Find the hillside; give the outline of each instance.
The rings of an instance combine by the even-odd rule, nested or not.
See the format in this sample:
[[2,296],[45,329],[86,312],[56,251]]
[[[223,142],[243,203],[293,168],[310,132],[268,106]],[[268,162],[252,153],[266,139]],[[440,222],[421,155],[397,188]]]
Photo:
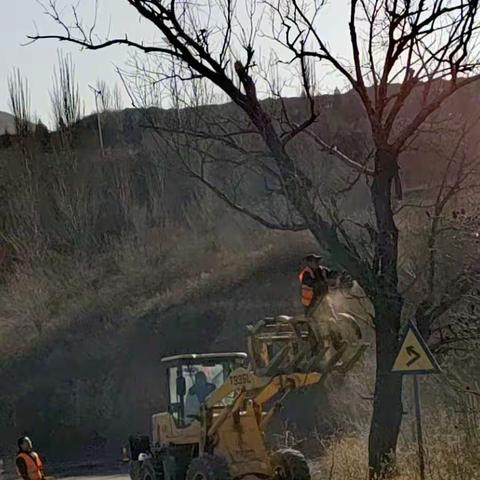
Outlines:
[[[37,132],[26,140],[0,137],[0,285],[0,451],[9,451],[18,432],[30,432],[52,456],[73,458],[91,448],[108,453],[115,452],[129,433],[147,431],[149,415],[165,407],[160,357],[174,353],[224,349],[243,350],[243,325],[267,315],[298,312],[297,273],[301,256],[317,247],[308,233],[272,232],[233,212],[181,169],[185,155],[170,154],[145,126],[148,115],[167,125],[173,112],[159,109],[147,112],[128,109],[121,112],[105,112],[102,117],[105,148],[104,156],[99,152],[96,118],[85,117],[71,132]],[[341,423],[337,416],[349,419],[352,409],[359,423],[368,416],[373,367],[360,372],[355,381],[355,405],[349,405],[351,384],[335,379],[336,390],[327,385],[323,395],[301,396],[297,401],[315,408],[289,409],[288,418],[305,432],[334,433]],[[368,150],[369,135],[362,109],[352,92],[342,95],[318,97],[323,112],[313,130],[354,156]],[[431,148],[431,135],[427,131],[403,157],[401,174],[407,191],[422,191],[436,182],[444,163]],[[340,181],[350,180],[344,168],[327,154],[298,139],[299,162],[309,169],[326,199]],[[338,196],[342,214],[355,219],[367,216],[368,189],[362,178],[345,198]],[[472,88],[445,106],[440,114],[474,118],[479,94]],[[264,197],[268,186],[253,175],[243,183],[242,197],[251,206]],[[234,118],[236,111],[230,104],[204,108],[201,113],[205,119]],[[295,122],[305,106],[300,98],[285,101]],[[424,252],[416,243],[424,228],[419,221],[410,244],[420,254]],[[273,110],[280,108],[278,102],[266,100]],[[223,180],[226,172],[219,168],[218,179]],[[412,104],[406,114],[415,112]],[[236,158],[227,150],[227,158]]]
[[[193,275],[187,292],[173,291],[175,299],[153,306],[144,314],[138,316],[119,305],[117,311],[91,311],[76,318],[44,339],[40,339],[29,353],[12,360],[8,367],[4,366],[0,375],[2,398],[17,397],[14,410],[4,414],[2,426],[3,438],[12,438],[16,431],[23,430],[35,433],[42,441],[43,448],[57,459],[63,455],[69,459],[90,454],[84,447],[94,448],[96,457],[116,452],[129,433],[148,432],[150,415],[166,407],[165,379],[160,359],[166,355],[204,351],[244,351],[244,326],[265,316],[298,312],[296,277],[298,269],[298,252],[307,249],[310,241],[262,237],[265,243],[257,246],[252,242],[250,251],[245,254],[227,253],[224,276],[219,282],[201,284],[208,272]],[[301,395],[292,401],[309,404],[307,416],[303,407],[301,416],[296,408],[287,409],[280,417],[281,421],[294,421],[298,428],[307,431],[314,425],[319,428],[328,412],[329,420],[323,427],[325,433],[332,433],[334,415],[327,398],[313,406],[308,398]],[[361,388],[368,394],[368,383]],[[59,443],[63,446],[61,453],[56,448]],[[12,416],[18,419],[11,425]],[[34,379],[28,374],[35,371]]]

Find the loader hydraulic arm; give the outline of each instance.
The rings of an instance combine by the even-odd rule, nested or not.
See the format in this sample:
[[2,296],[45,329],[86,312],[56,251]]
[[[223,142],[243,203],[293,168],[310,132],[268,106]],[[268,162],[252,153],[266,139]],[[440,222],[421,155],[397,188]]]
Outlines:
[[[344,357],[350,345],[346,339],[352,337],[336,338],[335,342],[330,338],[317,337],[310,324],[311,319],[280,316],[276,318],[268,318],[247,329],[247,337],[250,365],[246,367],[239,367],[232,372],[220,387],[209,396],[203,406],[205,414],[209,412],[213,421],[207,433],[209,437],[215,435],[223,423],[234,414],[248,415],[249,411],[259,412],[258,425],[262,431],[278,409],[278,402],[265,409],[265,404],[275,398],[281,400],[291,391],[324,382],[330,373],[334,371],[347,372],[359,358],[365,349],[367,344],[356,344],[354,352]],[[353,316],[347,323],[354,323]]]
[[250,400],[261,406],[280,392],[290,391],[318,383],[322,380],[322,375],[316,372],[306,373],[295,373],[282,375],[278,375],[273,377],[258,377],[253,372],[243,368],[239,368],[233,372],[227,379],[224,384],[212,393],[208,398],[206,404],[206,408],[212,408],[223,403],[226,398],[230,396],[236,398],[241,391],[245,391],[245,399]]
[[253,372],[241,367],[234,371],[219,388],[210,395],[204,405],[204,414],[208,411],[221,406],[221,413],[213,421],[206,433],[209,438],[213,438],[226,420],[235,413],[252,407],[260,412],[264,412],[263,418],[259,418],[259,426],[263,431],[269,422],[277,411],[279,406],[278,402],[271,406],[268,411],[264,411],[264,405],[279,393],[283,393],[282,399],[293,390],[318,383],[322,381],[323,376],[317,372],[307,373],[298,373],[279,375],[272,377],[258,377]]

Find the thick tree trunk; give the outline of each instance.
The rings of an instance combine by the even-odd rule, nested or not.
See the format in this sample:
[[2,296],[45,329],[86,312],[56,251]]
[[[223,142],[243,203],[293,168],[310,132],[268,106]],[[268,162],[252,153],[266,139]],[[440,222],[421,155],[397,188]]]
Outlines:
[[375,290],[373,301],[375,312],[376,338],[376,380],[373,412],[369,442],[369,465],[371,478],[383,478],[391,470],[394,460],[402,415],[402,380],[401,375],[390,373],[398,350],[398,341],[402,309],[402,299],[398,289],[398,274],[397,270],[398,252],[398,233],[391,205],[392,185],[398,175],[397,155],[387,148],[378,149],[375,160],[375,174],[371,189],[372,200],[375,211],[377,231],[374,266]]
[[401,375],[390,373],[397,353],[398,347],[397,333],[400,325],[401,304],[394,305],[384,299],[378,298],[374,305],[376,318],[381,320],[377,322],[376,333],[376,380],[374,398],[374,402],[369,441],[369,465],[371,477],[381,478],[388,474],[394,466],[397,441],[402,418],[402,379]]

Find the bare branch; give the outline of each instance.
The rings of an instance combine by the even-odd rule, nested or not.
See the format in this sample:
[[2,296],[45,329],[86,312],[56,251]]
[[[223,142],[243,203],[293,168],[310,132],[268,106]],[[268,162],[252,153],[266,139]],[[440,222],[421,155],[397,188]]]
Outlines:
[[296,232],[300,231],[304,231],[309,228],[307,224],[285,224],[275,223],[268,220],[243,206],[236,203],[217,187],[213,183],[208,181],[205,177],[191,173],[192,177],[196,178],[213,192],[219,198],[226,202],[233,209],[247,216],[253,220],[270,229]]
[[353,160],[345,154],[339,150],[336,146],[329,145],[315,134],[309,130],[305,130],[301,133],[303,133],[312,139],[321,149],[323,151],[339,159],[343,163],[355,171],[361,174],[364,174],[368,176],[373,176],[374,172],[366,166],[359,163]]

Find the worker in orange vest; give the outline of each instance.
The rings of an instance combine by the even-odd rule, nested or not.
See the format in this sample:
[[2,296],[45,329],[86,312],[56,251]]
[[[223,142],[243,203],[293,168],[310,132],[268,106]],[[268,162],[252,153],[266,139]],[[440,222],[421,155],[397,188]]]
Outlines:
[[299,280],[301,284],[301,302],[305,310],[305,314],[308,314],[310,308],[313,303],[314,297],[314,293],[316,277],[316,272],[318,267],[320,263],[321,257],[315,254],[311,254],[304,257],[305,266],[299,275]]
[[305,315],[309,314],[312,308],[328,291],[328,279],[332,272],[327,268],[321,265],[322,257],[316,254],[309,254],[304,258],[305,266],[299,275],[299,279],[301,284],[301,302],[305,310]]
[[18,452],[16,462],[18,477],[24,480],[44,480],[43,465],[39,455],[33,451],[32,441],[27,437],[21,437],[18,441]]

